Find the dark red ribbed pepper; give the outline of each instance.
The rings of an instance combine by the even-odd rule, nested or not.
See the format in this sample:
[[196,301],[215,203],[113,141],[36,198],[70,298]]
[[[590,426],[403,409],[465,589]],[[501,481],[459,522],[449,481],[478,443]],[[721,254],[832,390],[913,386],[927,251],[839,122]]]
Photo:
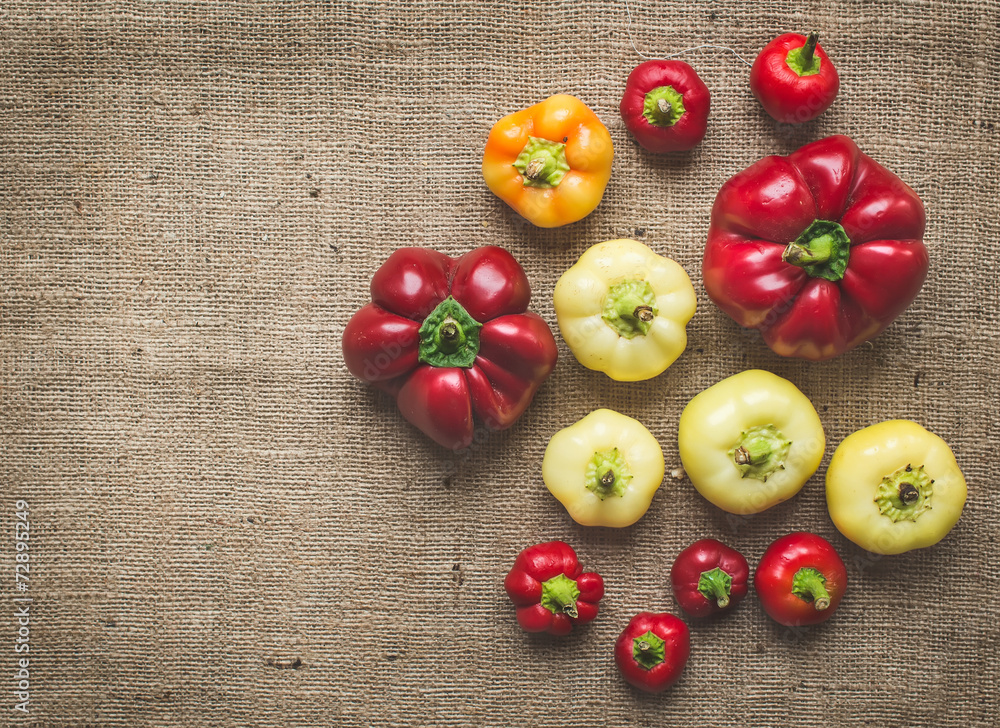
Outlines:
[[679,554],[671,568],[671,582],[676,599],[682,608],[693,616],[702,617],[732,609],[746,596],[748,589],[749,567],[745,558],[737,551],[714,539],[703,539],[694,543]]
[[476,249],[457,259],[424,248],[401,248],[394,252],[374,275],[371,284],[372,301],[356,313],[345,328],[342,344],[345,362],[354,376],[393,395],[403,416],[438,443],[452,450],[471,445],[477,417],[488,429],[503,429],[514,423],[530,403],[536,391],[555,366],[557,352],[555,340],[544,319],[526,310],[532,293],[521,265],[504,249],[492,246]]
[[596,618],[599,609],[598,604],[604,593],[603,580],[597,573],[584,573],[573,549],[562,540],[530,546],[519,554],[504,583],[506,592],[517,608],[517,620],[524,630],[530,632],[545,632],[562,636],[570,633],[574,625],[589,622]]

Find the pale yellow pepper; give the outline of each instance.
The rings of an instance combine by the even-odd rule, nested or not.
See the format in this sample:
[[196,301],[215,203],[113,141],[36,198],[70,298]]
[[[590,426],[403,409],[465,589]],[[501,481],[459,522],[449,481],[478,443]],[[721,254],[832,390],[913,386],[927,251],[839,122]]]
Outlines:
[[633,524],[646,513],[656,492],[663,480],[665,467],[663,453],[655,437],[638,421],[612,410],[600,409],[591,413],[576,423],[556,433],[547,446],[542,465],[543,480],[550,491],[566,508],[572,518],[581,525],[623,527]]
[[819,467],[825,448],[825,435],[817,412],[807,397],[789,381],[764,370],[748,370],[728,378],[698,394],[688,403],[680,418],[678,432],[679,451],[684,468],[693,485],[706,499],[726,511],[737,514],[750,514],[760,512],[794,496]]
[[696,295],[689,277],[682,267],[672,260],[657,254],[640,242],[620,238],[594,245],[583,254],[575,265],[565,272],[555,287],[554,306],[562,336],[579,362],[587,368],[603,372],[613,379],[621,381],[645,380],[659,375],[681,355],[687,345],[686,326],[696,309]]
[[951,450],[943,440],[913,421],[891,420],[865,428],[847,437],[834,453],[826,475],[826,496],[831,519],[843,535],[868,551],[883,554],[896,554],[936,544],[954,527],[962,513],[967,494],[966,481]]

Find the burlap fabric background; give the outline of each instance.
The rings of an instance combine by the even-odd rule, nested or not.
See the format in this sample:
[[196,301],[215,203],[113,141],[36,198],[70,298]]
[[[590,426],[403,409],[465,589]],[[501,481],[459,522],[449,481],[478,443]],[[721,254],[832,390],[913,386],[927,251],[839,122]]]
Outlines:
[[[619,2],[109,2],[4,3],[0,11],[0,523],[0,725],[270,726],[289,725],[620,726],[981,726],[996,725],[998,667],[997,384],[999,94],[998,3],[740,2],[634,3],[636,42],[653,53],[723,41],[750,58],[777,32],[818,28],[842,75],[841,97],[819,120],[793,129],[772,123],[749,93],[746,67],[722,50],[687,54],[714,94],[706,140],[692,154],[655,157],[632,143],[616,112],[625,77],[636,62]],[[478,245],[502,244],[524,264],[534,288],[534,307],[555,327],[550,293],[559,275],[592,243],[634,236],[682,263],[700,295],[685,356],[655,381],[622,385],[581,367],[560,341],[560,363],[521,422],[459,456],[444,452],[402,421],[390,399],[351,379],[340,357],[340,335],[350,315],[368,299],[368,278],[395,247],[418,244],[456,255]],[[823,365],[781,359],[715,309],[700,284],[700,262],[710,206],[721,182],[759,157],[842,132],[916,188],[927,205],[931,273],[917,302],[875,343]],[[675,427],[684,404],[701,389],[750,366],[765,368],[794,380],[815,402],[828,433],[827,459],[797,498],[755,518],[732,518],[706,503],[685,480],[667,478],[645,519],[622,531],[577,527],[541,484],[540,461],[549,436],[599,406],[639,417],[662,442],[669,470],[679,465]],[[849,563],[850,591],[834,620],[804,632],[782,629],[767,619],[753,596],[729,619],[692,624],[693,653],[681,683],[659,698],[639,695],[621,681],[612,663],[612,641],[636,610],[677,610],[665,577],[676,552],[698,537],[721,537],[756,562],[771,539],[800,528],[830,537]],[[951,442],[971,485],[965,515],[938,547],[898,557],[875,559],[840,537],[827,517],[821,477],[834,446],[853,430],[893,417],[914,418]],[[551,232],[524,225],[484,187],[478,168],[485,136],[496,118],[559,91],[579,95],[608,124],[616,146],[615,172],[601,207],[583,222]],[[520,632],[501,580],[520,548],[554,538],[567,539],[608,584],[599,621],[562,641]],[[15,713],[14,518],[15,500],[28,500],[31,526],[31,714]]]

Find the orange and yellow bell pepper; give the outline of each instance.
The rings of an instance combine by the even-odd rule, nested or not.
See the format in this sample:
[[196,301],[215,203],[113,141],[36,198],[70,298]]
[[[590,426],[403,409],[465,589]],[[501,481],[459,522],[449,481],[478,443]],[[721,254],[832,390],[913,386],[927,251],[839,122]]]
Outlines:
[[577,98],[567,95],[555,95],[535,105],[504,117],[495,124],[488,137],[482,163],[483,176],[489,188],[520,215],[539,227],[552,228],[578,221],[594,210],[600,202],[611,173],[613,149],[610,133],[593,111]]

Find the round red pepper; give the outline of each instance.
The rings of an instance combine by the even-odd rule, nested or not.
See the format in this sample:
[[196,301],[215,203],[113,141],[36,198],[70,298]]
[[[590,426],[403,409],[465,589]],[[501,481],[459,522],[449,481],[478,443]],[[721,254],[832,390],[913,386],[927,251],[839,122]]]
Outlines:
[[438,443],[453,450],[469,446],[474,439],[476,417],[492,430],[511,426],[529,405],[536,391],[555,366],[557,350],[554,338],[543,318],[526,310],[532,293],[521,265],[504,249],[492,246],[475,249],[456,260],[429,249],[402,248],[394,252],[372,277],[371,287],[372,301],[356,313],[346,326],[342,343],[345,362],[354,376],[393,395],[403,416]]
[[679,554],[671,568],[671,582],[676,599],[682,608],[691,615],[701,617],[730,610],[743,600],[748,590],[749,568],[747,561],[739,552],[714,539],[703,539],[694,543]]
[[627,682],[644,691],[654,693],[662,691],[678,680],[687,662],[690,651],[689,629],[684,622],[672,614],[641,612],[630,621],[617,640],[614,650],[616,664]]
[[703,280],[709,296],[741,326],[760,330],[766,343],[778,354],[814,360],[829,359],[876,336],[909,306],[919,291],[928,271],[928,254],[922,241],[925,225],[924,207],[918,195],[897,177],[867,156],[847,136],[834,136],[806,145],[787,157],[768,156],[726,181],[714,202],[703,264]]
[[708,88],[689,64],[677,60],[650,60],[634,68],[627,80],[623,97],[620,103],[620,112],[626,127],[642,147],[656,153],[688,150],[697,145],[705,136],[710,106],[710,94]]
[[818,33],[812,32],[808,37],[795,33],[784,34],[771,41],[759,54],[750,70],[750,88],[770,116],[778,121],[788,123],[800,123],[816,118],[832,104],[839,89],[839,76],[834,66],[818,42]]
[[764,610],[776,621],[786,626],[798,627],[820,623],[830,618],[836,610],[846,590],[847,574],[844,563],[831,544],[819,535],[800,531],[781,537],[771,544],[761,559],[755,574],[754,584]]
[[569,545],[559,540],[528,547],[519,554],[504,583],[505,590],[517,608],[517,620],[524,630],[530,632],[544,632],[562,636],[570,633],[573,625],[591,622],[598,614],[598,604],[604,593],[603,579],[596,573],[583,573],[575,552]]

